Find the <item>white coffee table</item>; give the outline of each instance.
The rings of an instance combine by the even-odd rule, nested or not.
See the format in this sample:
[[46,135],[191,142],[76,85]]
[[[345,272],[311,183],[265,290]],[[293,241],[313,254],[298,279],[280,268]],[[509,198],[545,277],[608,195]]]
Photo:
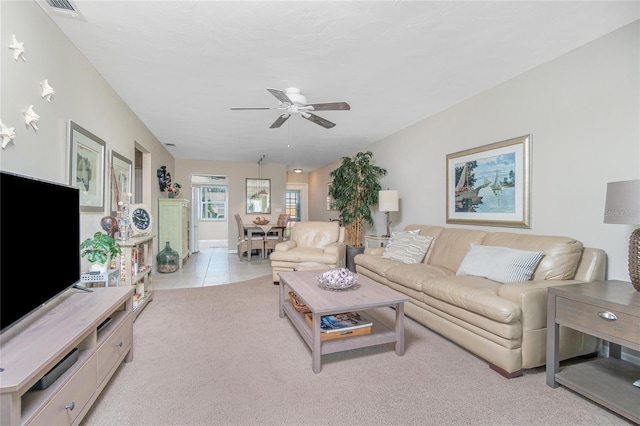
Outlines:
[[[320,288],[315,277],[320,271],[280,272],[279,316],[283,319],[286,314],[312,351],[312,368],[314,373],[321,372],[321,355],[377,345],[395,342],[395,351],[398,356],[404,355],[404,303],[410,299],[403,294],[363,276],[359,277],[357,289],[342,291],[328,291]],[[352,311],[368,311],[364,314],[373,321],[371,334],[321,341],[320,320],[321,316],[342,313]],[[313,315],[311,328],[305,321],[304,314],[296,311],[287,295],[287,288],[294,292],[300,301],[309,307]],[[395,307],[395,325],[390,327],[368,310],[384,307]]]

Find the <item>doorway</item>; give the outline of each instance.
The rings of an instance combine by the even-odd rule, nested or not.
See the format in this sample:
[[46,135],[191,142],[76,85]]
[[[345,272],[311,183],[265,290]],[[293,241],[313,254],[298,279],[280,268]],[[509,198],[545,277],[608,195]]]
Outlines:
[[308,185],[304,183],[289,183],[286,185],[285,200],[285,212],[290,215],[289,223],[285,232],[285,237],[289,238],[292,230],[295,225],[295,223],[308,220]]
[[201,244],[207,247],[228,247],[228,177],[221,175],[191,174],[192,202],[191,239],[191,252],[197,253]]

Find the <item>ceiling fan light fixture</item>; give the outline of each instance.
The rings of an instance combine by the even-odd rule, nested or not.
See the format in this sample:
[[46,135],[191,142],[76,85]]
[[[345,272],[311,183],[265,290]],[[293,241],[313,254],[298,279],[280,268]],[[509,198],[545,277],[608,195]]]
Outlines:
[[286,88],[285,92],[287,96],[292,102],[294,105],[301,106],[307,105],[307,100],[306,96],[302,95],[300,89],[298,88]]

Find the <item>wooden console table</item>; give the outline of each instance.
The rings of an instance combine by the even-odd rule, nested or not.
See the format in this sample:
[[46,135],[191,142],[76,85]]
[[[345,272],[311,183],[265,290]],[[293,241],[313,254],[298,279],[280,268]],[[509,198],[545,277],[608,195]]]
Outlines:
[[[640,293],[628,282],[610,280],[553,287],[548,288],[546,380],[548,386],[555,388],[560,384],[635,422],[640,424],[640,389],[633,385],[634,381],[640,379],[640,365],[621,360],[621,346],[640,351]],[[600,357],[590,360],[560,367],[558,337],[560,325],[609,341],[609,358]]]

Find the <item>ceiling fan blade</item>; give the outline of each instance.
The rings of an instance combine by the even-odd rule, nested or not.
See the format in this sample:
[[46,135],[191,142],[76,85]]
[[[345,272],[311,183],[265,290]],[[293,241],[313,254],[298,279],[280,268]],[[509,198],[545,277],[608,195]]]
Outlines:
[[323,103],[319,103],[309,104],[307,105],[313,107],[314,112],[315,111],[338,110],[350,110],[350,105],[345,102],[327,102]]
[[290,98],[289,98],[285,92],[279,89],[267,89],[272,95],[276,97],[279,101],[283,103],[287,103],[293,105],[293,103]]
[[333,123],[323,118],[318,116],[311,113],[304,113],[306,114],[302,114],[302,117],[310,121],[323,127],[328,129],[334,127],[336,123]]
[[283,123],[287,121],[287,119],[291,116],[288,114],[284,114],[280,116],[271,124],[270,128],[277,128],[281,126],[282,126]]
[[272,108],[266,107],[230,107],[231,110],[268,110]]

